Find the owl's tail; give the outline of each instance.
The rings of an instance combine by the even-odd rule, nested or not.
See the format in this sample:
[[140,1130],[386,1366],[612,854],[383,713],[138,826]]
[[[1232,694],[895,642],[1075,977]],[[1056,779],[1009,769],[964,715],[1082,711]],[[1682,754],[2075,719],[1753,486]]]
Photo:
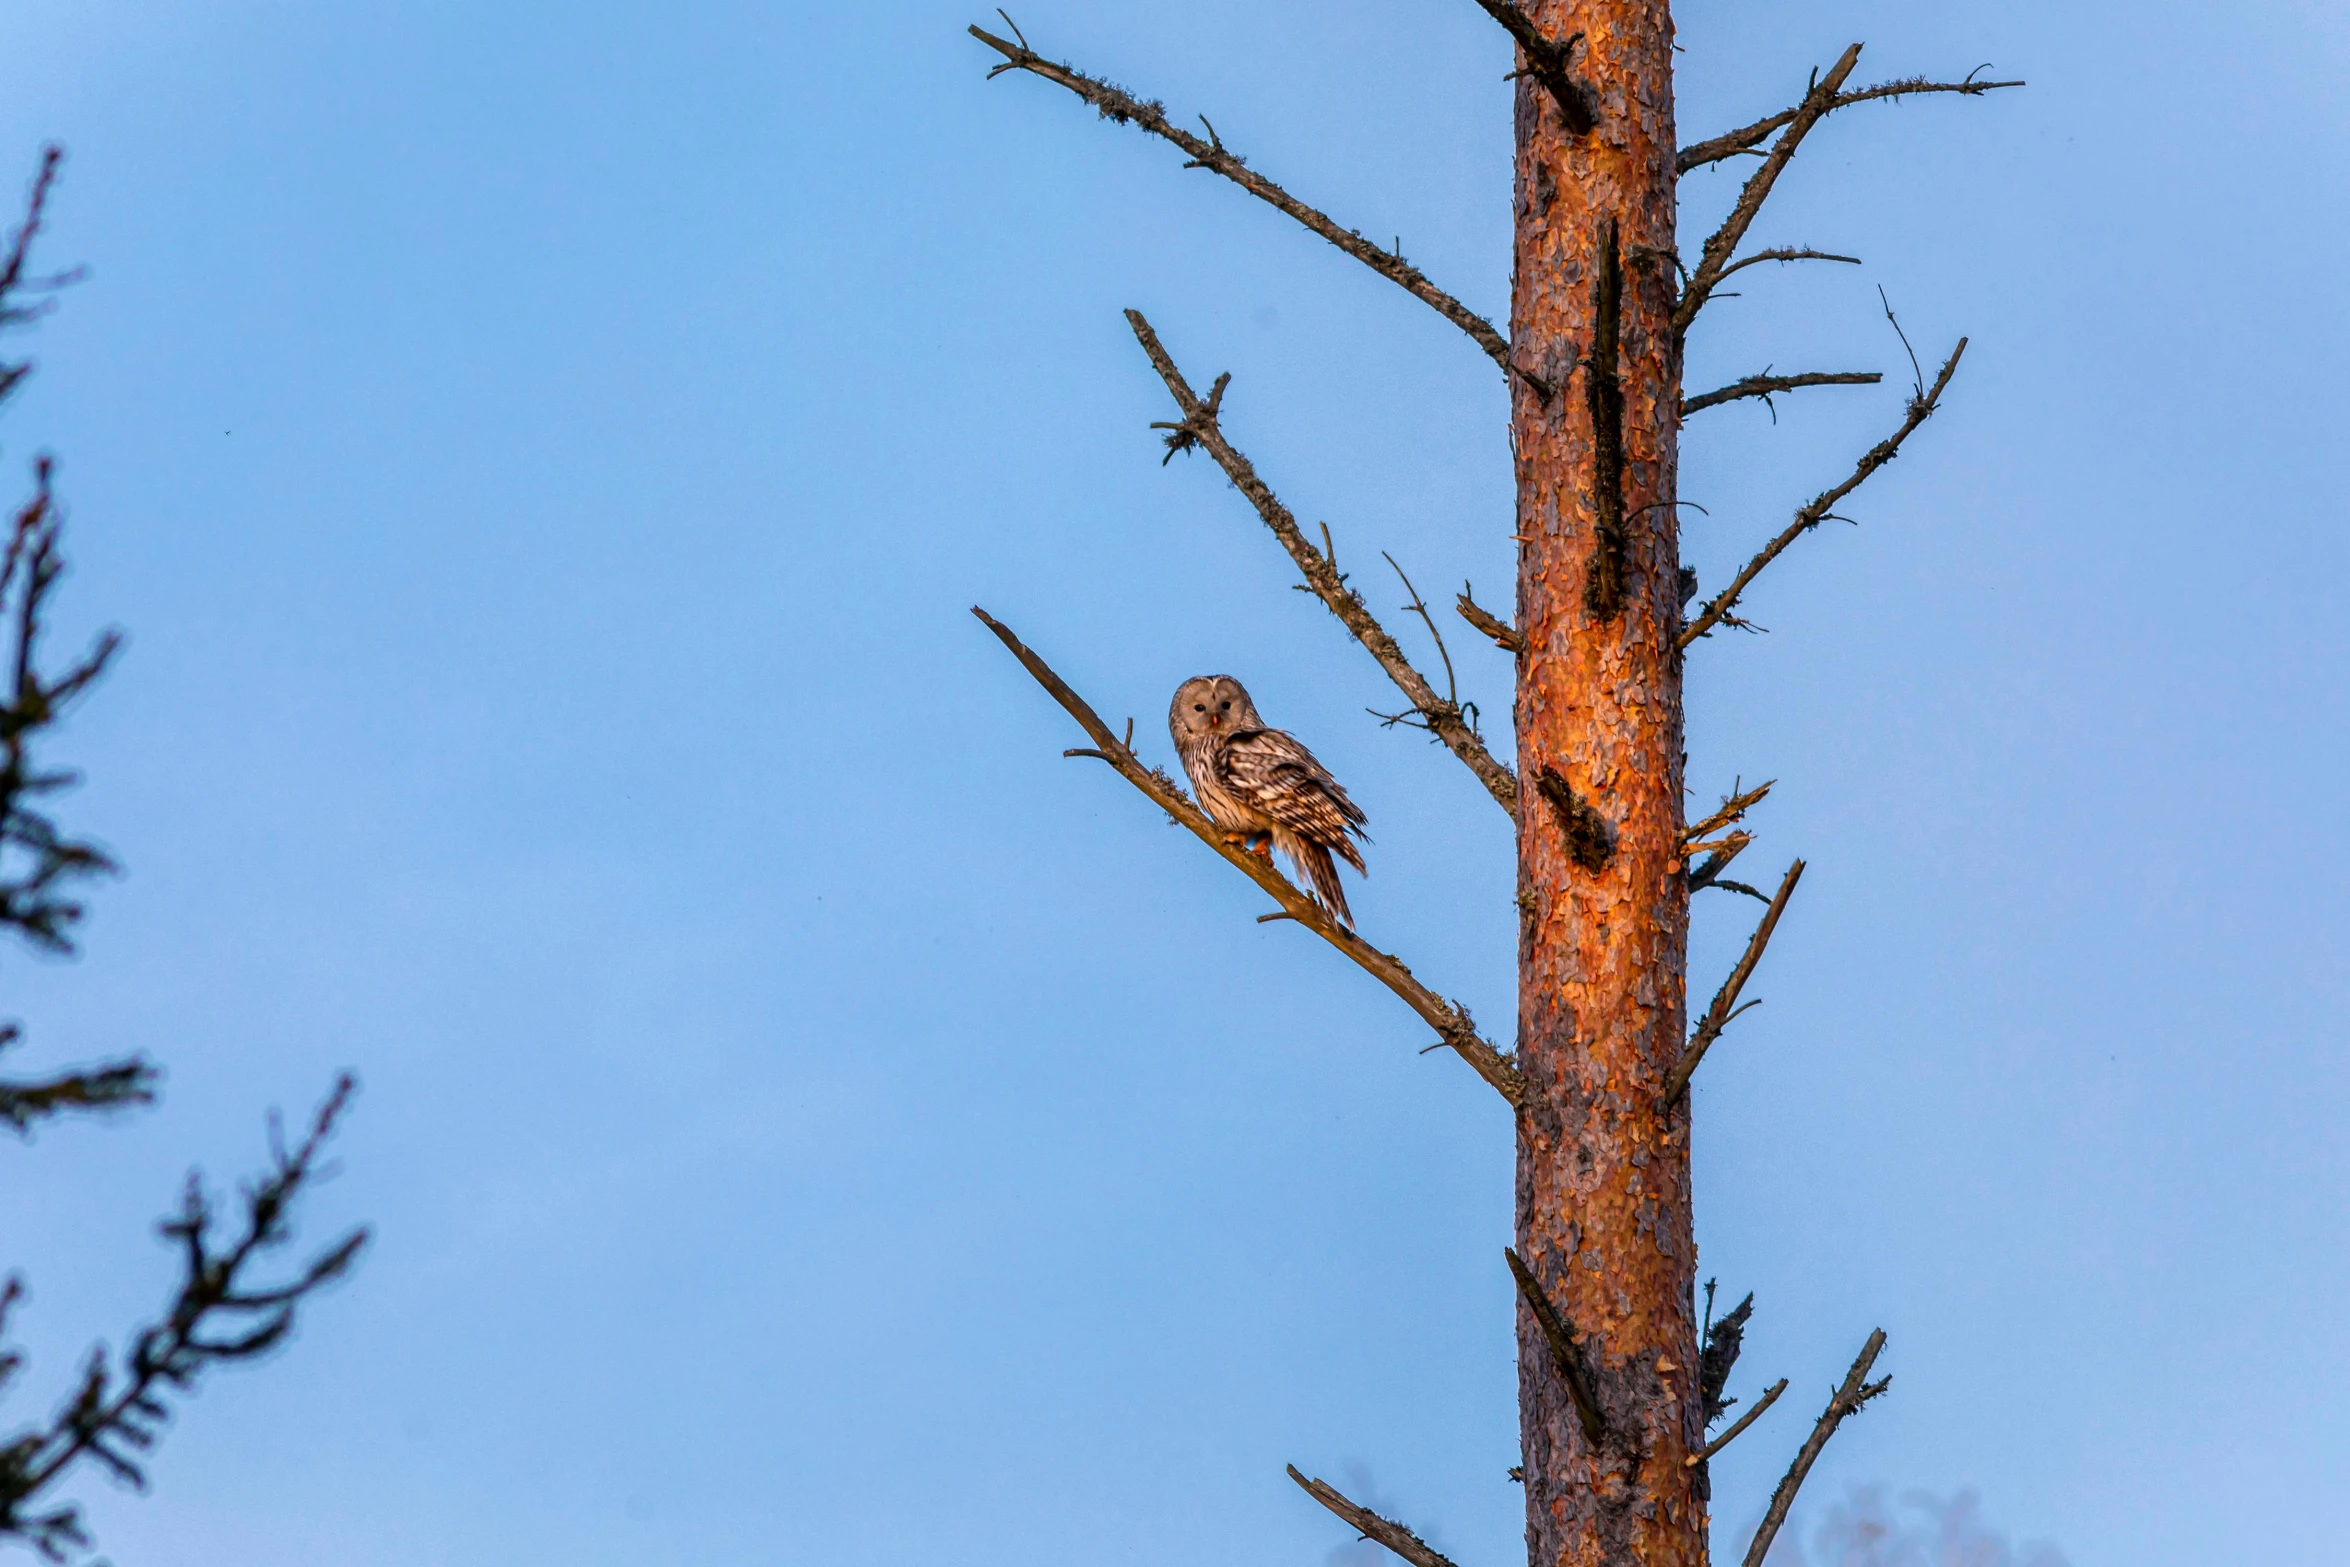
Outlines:
[[[1309,884],[1314,895],[1341,923],[1351,929],[1354,923],[1341,885],[1338,871],[1329,846],[1282,832],[1276,843],[1295,864]],[[1352,843],[1342,838],[1336,846],[1360,872],[1364,868],[1361,858]]]

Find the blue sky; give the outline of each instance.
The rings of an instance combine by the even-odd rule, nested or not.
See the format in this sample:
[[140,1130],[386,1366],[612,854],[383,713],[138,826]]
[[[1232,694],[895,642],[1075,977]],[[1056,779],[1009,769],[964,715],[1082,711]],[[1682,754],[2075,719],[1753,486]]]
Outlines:
[[[1287,1461],[1391,1505],[1466,1567],[1517,1559],[1507,1118],[1389,997],[1290,927],[1095,764],[1060,760],[1072,729],[964,611],[982,602],[1145,736],[1181,677],[1229,669],[1347,780],[1377,834],[1363,925],[1497,1027],[1512,1011],[1509,841],[1465,769],[1362,713],[1390,695],[1205,463],[1159,465],[1164,398],[1118,315],[1142,307],[1196,382],[1230,369],[1227,428],[1354,571],[1392,550],[1427,591],[1510,598],[1504,395],[1486,360],[1433,314],[1257,205],[1032,79],[984,82],[978,6],[32,3],[13,7],[2,150],[71,149],[47,259],[92,270],[33,344],[43,370],[0,426],[10,467],[51,446],[73,514],[64,635],[119,622],[131,647],[63,747],[91,779],[69,812],[126,860],[73,963],[0,956],[0,994],[48,1061],[147,1047],[171,1068],[160,1111],[11,1150],[0,1254],[30,1273],[31,1414],[89,1345],[154,1308],[171,1264],[145,1232],[192,1161],[227,1177],[257,1157],[265,1105],[306,1106],[347,1063],[367,1085],[312,1231],[365,1217],[380,1243],[276,1365],[218,1379],[182,1413],[144,1499],[84,1486],[115,1561],[425,1567],[561,1562],[1326,1562],[1346,1536],[1281,1475]],[[2349,1527],[2342,1041],[2350,912],[2337,858],[2350,558],[2337,495],[2348,25],[2334,7],[2211,3],[1685,6],[1684,136],[1768,113],[1855,37],[1865,79],[1994,63],[2027,93],[1850,111],[1817,134],[1754,237],[1854,252],[1866,267],[1752,271],[1692,347],[1692,385],[1783,367],[1885,369],[1889,383],[1701,414],[1685,439],[1690,558],[1713,581],[1899,417],[1881,284],[1925,357],[1973,337],[1945,413],[1749,601],[1770,636],[1709,643],[1691,661],[1692,786],[1780,778],[1749,863],[1813,866],[1698,1100],[1703,1270],[1760,1302],[1737,1392],[1795,1384],[1716,1472],[1728,1553],[1861,1338],[1883,1324],[1895,1393],[1840,1437],[1813,1481],[1811,1525],[1852,1485],[1981,1493],[1981,1517],[2080,1566],[2333,1560]],[[1037,46],[1162,98],[1496,318],[1507,310],[1505,41],[1467,0],[1036,4],[1014,11]],[[1727,967],[1749,919],[1729,898],[1700,907],[1698,985]],[[1452,640],[1468,694],[1505,714],[1507,665],[1465,632]],[[1734,170],[1684,183],[1689,244],[1734,191]]]

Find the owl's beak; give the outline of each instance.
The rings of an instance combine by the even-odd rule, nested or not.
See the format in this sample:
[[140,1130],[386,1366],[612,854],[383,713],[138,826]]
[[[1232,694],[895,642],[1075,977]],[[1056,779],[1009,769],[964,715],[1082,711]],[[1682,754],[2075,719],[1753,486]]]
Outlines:
[[1221,714],[1211,713],[1207,719],[1208,726],[1211,728],[1219,727],[1221,722]]

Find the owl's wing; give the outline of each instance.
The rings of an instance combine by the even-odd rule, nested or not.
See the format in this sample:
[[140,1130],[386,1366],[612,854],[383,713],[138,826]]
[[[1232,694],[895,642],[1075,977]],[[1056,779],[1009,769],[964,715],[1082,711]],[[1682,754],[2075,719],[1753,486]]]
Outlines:
[[1311,752],[1288,733],[1270,728],[1239,731],[1230,737],[1223,751],[1223,771],[1230,790],[1303,839],[1336,846],[1350,859],[1354,858],[1347,833],[1360,828],[1367,818]]

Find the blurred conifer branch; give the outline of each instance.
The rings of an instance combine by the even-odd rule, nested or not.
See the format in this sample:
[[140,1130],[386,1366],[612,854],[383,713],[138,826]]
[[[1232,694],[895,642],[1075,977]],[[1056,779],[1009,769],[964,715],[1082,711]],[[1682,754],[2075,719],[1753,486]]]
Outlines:
[[[146,1462],[169,1418],[168,1393],[188,1391],[211,1365],[260,1357],[286,1341],[304,1300],[349,1272],[368,1236],[357,1229],[290,1274],[266,1281],[253,1276],[268,1256],[292,1244],[292,1209],[302,1193],[329,1173],[320,1156],[356,1090],[353,1077],[341,1076],[298,1145],[288,1148],[273,1114],[270,1165],[240,1193],[241,1219],[225,1242],[217,1236],[222,1207],[192,1172],[177,1209],[159,1223],[159,1234],[181,1254],[181,1276],[160,1320],[136,1332],[118,1364],[96,1348],[55,1416],[0,1443],[0,1543],[25,1546],[51,1562],[65,1562],[93,1545],[79,1505],[56,1494],[64,1483],[92,1466],[143,1489]],[[0,926],[43,952],[70,953],[81,917],[80,886],[118,867],[97,843],[67,833],[50,813],[52,801],[79,781],[79,774],[37,761],[34,751],[107,669],[123,644],[119,631],[106,630],[78,660],[50,671],[39,656],[52,595],[65,571],[52,457],[34,459],[32,493],[15,514],[0,555],[0,656],[8,659],[9,683],[0,704]],[[69,1111],[108,1111],[153,1102],[159,1071],[145,1056],[36,1078],[0,1080],[0,1122],[24,1136],[41,1120]],[[0,329],[28,324],[50,309],[53,293],[80,273],[33,277],[29,260],[61,167],[62,153],[44,148],[23,221],[0,257]],[[27,1293],[21,1277],[0,1282],[0,1336]],[[0,361],[0,402],[22,386],[33,364]],[[0,1347],[0,1394],[10,1390],[24,1368],[23,1355]],[[20,1027],[0,1024],[0,1051],[20,1043]]]

